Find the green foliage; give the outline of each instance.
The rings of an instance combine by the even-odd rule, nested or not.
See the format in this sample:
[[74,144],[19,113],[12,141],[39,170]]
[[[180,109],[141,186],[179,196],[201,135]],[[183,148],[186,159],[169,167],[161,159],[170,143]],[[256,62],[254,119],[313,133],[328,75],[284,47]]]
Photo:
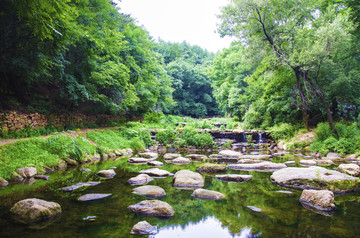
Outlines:
[[183,130],[180,136],[180,138],[179,147],[194,146],[197,148],[211,148],[214,146],[214,142],[212,137],[211,134],[207,133],[198,133],[194,128],[187,126],[183,129]]
[[285,139],[289,139],[293,137],[299,128],[299,126],[294,126],[290,124],[286,123],[282,123],[279,125],[277,125],[270,128],[270,133],[271,137],[275,140]]
[[324,141],[329,138],[334,136],[333,132],[332,132],[328,123],[319,123],[315,131],[316,135],[316,139],[319,141]]
[[175,130],[171,129],[168,129],[164,130],[160,130],[156,135],[156,140],[163,144],[164,145],[166,145],[170,143],[174,143],[178,136],[178,134],[173,131]]

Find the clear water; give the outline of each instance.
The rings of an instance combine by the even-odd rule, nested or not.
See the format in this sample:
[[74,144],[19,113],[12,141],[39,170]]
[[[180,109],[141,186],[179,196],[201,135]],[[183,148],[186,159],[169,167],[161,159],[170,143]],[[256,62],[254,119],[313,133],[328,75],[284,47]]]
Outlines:
[[[160,199],[169,203],[175,209],[175,215],[167,220],[143,216],[127,209],[128,206],[147,199],[131,193],[133,187],[126,182],[129,178],[137,175],[137,171],[149,167],[145,165],[138,165],[128,164],[126,159],[119,159],[115,161],[110,160],[87,166],[93,172],[80,172],[78,167],[72,171],[56,172],[52,173],[49,181],[38,180],[34,184],[25,186],[19,185],[9,186],[0,191],[0,237],[136,237],[129,234],[133,225],[140,221],[145,220],[158,227],[159,232],[152,237],[160,238],[165,237],[184,237],[189,238],[210,237],[359,237],[360,231],[360,194],[336,195],[336,204],[338,208],[333,216],[325,216],[314,213],[306,209],[299,203],[300,191],[282,188],[272,183],[269,179],[271,173],[265,172],[228,171],[228,173],[251,174],[254,179],[243,183],[230,183],[215,179],[213,174],[204,174],[206,181],[205,188],[221,192],[226,195],[226,199],[215,201],[198,200],[190,196],[192,191],[180,190],[172,187],[172,177],[156,179],[148,184],[162,186],[168,195]],[[34,229],[13,223],[9,217],[9,210],[14,203],[20,200],[33,197],[58,202],[62,207],[63,212],[61,216],[43,229]],[[73,192],[61,192],[56,189],[86,181],[102,181],[100,185]],[[86,193],[111,193],[114,195],[99,201],[79,202],[75,199]],[[112,179],[101,179],[95,175],[96,171],[116,166],[117,175]],[[193,163],[189,165],[175,165],[167,164],[162,168],[174,173],[181,169],[189,169],[194,171],[201,163]],[[83,219],[90,216],[96,216],[95,221]],[[258,208],[262,211],[257,211],[248,207]],[[293,193],[281,193],[280,190]]]

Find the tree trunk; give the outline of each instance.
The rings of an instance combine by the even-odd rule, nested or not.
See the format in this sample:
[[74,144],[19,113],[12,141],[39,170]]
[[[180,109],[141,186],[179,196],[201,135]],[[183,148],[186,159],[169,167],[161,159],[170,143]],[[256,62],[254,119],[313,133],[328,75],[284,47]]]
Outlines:
[[296,76],[297,82],[297,86],[300,98],[301,98],[301,107],[303,119],[303,122],[306,129],[308,131],[310,130],[309,123],[309,116],[307,110],[306,100],[303,89],[301,83],[300,71],[296,68],[292,69],[294,70]]

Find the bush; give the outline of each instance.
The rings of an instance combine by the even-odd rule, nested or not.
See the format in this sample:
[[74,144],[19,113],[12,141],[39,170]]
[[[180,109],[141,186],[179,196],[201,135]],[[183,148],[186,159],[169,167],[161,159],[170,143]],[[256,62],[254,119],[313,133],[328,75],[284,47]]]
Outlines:
[[207,133],[197,133],[197,131],[193,128],[187,126],[187,127],[184,128],[180,137],[181,139],[179,145],[180,147],[193,146],[197,147],[198,148],[203,148],[208,147],[210,148],[214,146],[214,142],[212,137],[211,134]]
[[168,130],[159,131],[156,135],[156,140],[163,144],[164,145],[168,145],[166,144],[172,143],[176,140],[177,136],[177,134],[171,129],[166,129]]
[[271,132],[270,133],[271,137],[275,140],[284,139],[288,139],[292,138],[295,134],[299,126],[294,126],[290,124],[286,123],[283,123],[279,125],[276,125],[270,128]]
[[323,141],[330,137],[334,137],[335,136],[333,132],[332,132],[328,123],[323,122],[318,124],[316,129],[315,131],[316,135],[316,139],[319,141]]
[[159,123],[161,119],[162,117],[163,119],[164,115],[162,112],[149,112],[144,115],[144,122],[149,123]]

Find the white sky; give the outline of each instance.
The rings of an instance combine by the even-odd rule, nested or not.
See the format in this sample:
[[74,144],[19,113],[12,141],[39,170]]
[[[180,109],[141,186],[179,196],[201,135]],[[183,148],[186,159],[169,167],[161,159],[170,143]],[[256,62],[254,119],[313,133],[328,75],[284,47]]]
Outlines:
[[216,24],[221,22],[215,15],[220,14],[220,7],[227,5],[230,0],[122,0],[119,4],[120,12],[129,14],[136,19],[139,26],[143,26],[156,41],[159,38],[168,42],[181,42],[185,41],[192,45],[197,45],[212,52],[216,52],[224,48],[228,48],[231,42],[230,37],[221,38],[219,34],[215,32],[217,28]]

